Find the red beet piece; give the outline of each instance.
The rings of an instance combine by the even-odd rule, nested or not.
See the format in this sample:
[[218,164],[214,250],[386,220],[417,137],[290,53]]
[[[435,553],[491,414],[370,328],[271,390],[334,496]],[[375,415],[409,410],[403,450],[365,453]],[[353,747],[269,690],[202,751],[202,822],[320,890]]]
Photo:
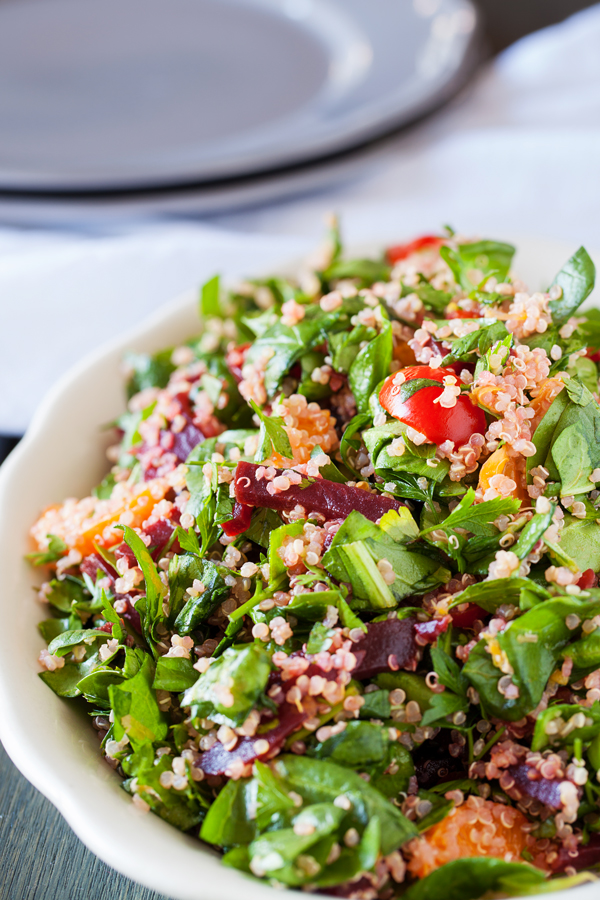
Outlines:
[[[398,510],[404,504],[399,501],[343,484],[333,482],[320,478],[303,488],[297,485],[291,485],[289,489],[275,494],[270,494],[266,488],[269,483],[266,479],[256,480],[257,465],[244,461],[239,463],[236,470],[235,487],[236,499],[241,503],[251,506],[281,510],[292,510],[296,505],[300,505],[309,513],[314,512],[322,514],[329,520],[348,516],[351,511],[356,510],[372,521],[376,521],[387,512],[392,509]],[[283,470],[277,470],[278,475],[283,474]]]
[[553,871],[562,871],[568,867],[573,867],[578,871],[591,868],[597,866],[600,862],[600,834],[596,833],[591,833],[587,845],[579,845],[576,856],[572,856],[563,848],[559,849],[558,854],[558,858],[552,865]]
[[252,507],[236,501],[233,508],[233,518],[221,524],[225,534],[230,537],[236,536],[246,531],[250,527],[252,512]]
[[[544,778],[532,767],[523,762],[508,769],[515,782],[515,787],[524,795],[537,800],[554,809],[560,809],[561,805],[560,796],[560,782],[555,780],[551,780]],[[534,779],[529,776],[534,773],[537,777]]]
[[[235,760],[240,760],[244,763],[250,763],[259,758],[266,758],[275,750],[280,749],[288,737],[295,731],[299,729],[308,717],[307,713],[301,712],[293,705],[284,701],[278,709],[278,723],[270,730],[252,737],[244,737],[239,740],[235,748],[231,751],[227,751],[223,745],[218,741],[207,751],[202,754],[200,761],[200,766],[207,775],[223,775]],[[256,753],[255,746],[258,740],[264,740],[268,742],[269,748],[267,752],[260,755]]]
[[384,672],[393,671],[399,668],[414,671],[418,660],[418,649],[415,637],[416,620],[411,617],[406,619],[391,618],[384,621],[368,624],[367,634],[353,647],[353,652],[357,659],[357,664],[352,673],[353,678],[367,679]]
[[[150,537],[151,542],[148,548],[151,555],[155,561],[159,559],[164,549],[168,543],[178,522],[174,516],[174,520],[160,519],[147,527],[143,533]],[[135,555],[129,546],[124,542],[115,549],[115,558],[125,558],[128,560],[130,567],[137,566]],[[179,543],[176,541],[172,546],[174,551],[180,551]],[[177,511],[177,520],[179,517],[179,511]]]
[[99,553],[92,553],[83,559],[80,567],[82,574],[87,575],[95,584],[98,569],[113,582],[117,576],[115,569],[108,563],[104,559]]

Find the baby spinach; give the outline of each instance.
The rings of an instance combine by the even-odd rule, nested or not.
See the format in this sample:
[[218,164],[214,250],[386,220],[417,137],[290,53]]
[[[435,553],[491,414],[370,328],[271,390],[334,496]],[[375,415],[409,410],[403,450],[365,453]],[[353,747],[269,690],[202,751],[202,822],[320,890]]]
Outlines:
[[235,648],[228,648],[186,692],[182,700],[182,706],[191,708],[192,718],[209,716],[213,721],[235,727],[241,725],[265,689],[271,668],[269,657],[265,649],[258,642]]
[[555,597],[535,606],[509,624],[507,628],[495,638],[500,651],[504,653],[513,671],[512,678],[520,693],[517,698],[507,698],[498,691],[498,682],[503,674],[494,664],[488,651],[485,640],[480,641],[472,650],[462,671],[478,692],[486,714],[510,721],[515,721],[522,718],[536,708],[564,647],[578,633],[569,629],[566,623],[567,615],[577,615],[581,621],[600,610],[600,595],[594,596],[591,591],[589,599],[572,596]]
[[220,276],[217,274],[203,284],[200,291],[199,304],[199,313],[201,318],[221,317],[222,313],[220,301]]
[[566,263],[553,281],[553,285],[558,285],[562,290],[562,295],[559,299],[550,301],[548,305],[551,312],[554,325],[559,327],[567,321],[577,310],[593,289],[595,281],[595,266],[585,248],[580,247]]
[[35,552],[25,555],[32,563],[36,567],[53,563],[62,557],[67,550],[67,545],[60,537],[52,534],[47,534],[48,542],[48,550],[43,552]]
[[455,249],[444,245],[440,249],[440,254],[449,266],[457,283],[468,292],[478,287],[482,279],[494,275],[499,282],[503,282],[507,275],[515,252],[515,247],[510,244],[488,240],[459,244]]
[[143,390],[152,387],[165,388],[172,373],[175,369],[175,365],[171,362],[172,350],[168,349],[155,354],[131,353],[125,354],[125,363],[130,373],[127,383],[127,393],[128,399]]
[[250,405],[260,420],[259,442],[255,457],[255,462],[261,462],[269,457],[275,452],[290,460],[293,455],[288,435],[285,429],[283,419],[279,417],[273,417],[263,413],[254,401],[250,401]]
[[[447,863],[412,885],[403,896],[407,900],[438,900],[442,897],[446,900],[476,900],[489,892],[511,895],[526,894],[543,891],[547,886],[545,873],[525,863],[509,862],[491,857],[475,857],[455,860]],[[557,887],[562,887],[562,879],[556,883]]]
[[117,527],[123,531],[125,541],[133,552],[144,576],[146,595],[136,602],[136,610],[140,615],[143,633],[146,640],[153,653],[157,639],[155,633],[156,625],[164,618],[163,603],[166,589],[159,576],[157,568],[149,552],[141,538],[128,526],[118,525]]
[[[540,751],[549,746],[558,746],[571,745],[576,739],[586,743],[590,741],[600,733],[600,703],[596,702],[590,707],[585,708],[577,704],[558,703],[551,706],[541,712],[537,717],[531,747],[532,751]],[[563,721],[558,723],[562,729],[567,722],[574,716],[584,715],[585,725],[566,731],[564,735],[557,733],[548,734],[548,725],[557,719]]]
[[505,340],[508,335],[505,325],[497,320],[484,319],[472,320],[478,324],[479,328],[453,341],[451,351],[443,357],[441,365],[446,366],[462,360],[468,360],[469,356],[477,349],[482,357],[496,342]]
[[114,737],[118,742],[126,735],[135,751],[145,743],[165,740],[168,733],[168,718],[158,705],[155,691],[152,686],[155,672],[155,666],[150,656],[146,655],[140,668],[133,677],[119,683],[110,685],[108,689],[111,707],[114,714]]
[[[230,589],[223,579],[229,574],[226,568],[206,559],[201,559],[194,554],[187,553],[174,556],[169,563],[170,615],[174,631],[181,635],[190,634],[217,609],[221,602],[228,597]],[[206,589],[196,597],[189,597],[186,589],[191,588],[194,580],[200,580]]]
[[172,657],[162,656],[157,659],[155,676],[152,687],[157,690],[181,693],[191,687],[199,677],[199,673],[194,669],[192,660],[181,657]]
[[363,414],[368,410],[370,398],[378,384],[384,380],[389,374],[393,348],[392,329],[389,320],[384,320],[380,333],[363,348],[357,355],[351,365],[348,374],[348,384],[354,396],[358,412]]

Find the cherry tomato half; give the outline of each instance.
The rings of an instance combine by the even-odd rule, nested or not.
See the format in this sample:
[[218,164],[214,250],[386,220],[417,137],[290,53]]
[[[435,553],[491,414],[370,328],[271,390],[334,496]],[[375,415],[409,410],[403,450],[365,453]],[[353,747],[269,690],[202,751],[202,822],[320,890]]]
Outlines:
[[439,247],[444,242],[444,238],[430,235],[425,235],[405,244],[396,245],[387,249],[386,253],[389,263],[393,265],[399,261],[404,259],[416,252],[427,249]]
[[[453,441],[456,448],[466,443],[474,433],[484,434],[486,430],[486,422],[484,413],[480,408],[474,405],[468,395],[462,394],[456,398],[456,405],[451,408],[444,408],[434,401],[442,394],[443,387],[426,387],[418,391],[405,401],[400,400],[400,391],[394,381],[395,373],[385,381],[379,393],[380,403],[389,414],[425,435],[428,440],[438,445],[447,440]],[[433,369],[428,366],[414,366],[402,370],[406,381],[417,379],[427,379],[442,382],[445,376],[457,376],[457,384],[462,383],[452,368]]]

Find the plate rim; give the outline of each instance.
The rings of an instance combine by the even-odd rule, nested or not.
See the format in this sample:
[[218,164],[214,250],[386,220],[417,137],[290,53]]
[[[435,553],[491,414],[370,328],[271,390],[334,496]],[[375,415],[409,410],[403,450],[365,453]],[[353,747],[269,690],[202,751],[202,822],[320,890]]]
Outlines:
[[[195,166],[181,165],[175,174],[169,172],[169,167],[159,163],[154,175],[133,173],[96,175],[73,173],[53,174],[40,170],[21,173],[14,167],[0,166],[0,198],[102,198],[147,192],[171,191],[192,187],[196,189],[226,187],[247,179],[263,177],[270,174],[286,174],[304,166],[326,161],[382,138],[422,118],[439,106],[461,88],[483,57],[483,49],[476,44],[482,32],[481,15],[473,0],[439,0],[442,9],[469,9],[473,24],[469,32],[455,34],[450,40],[458,49],[454,59],[425,84],[422,79],[399,83],[383,97],[362,105],[335,125],[328,125],[317,130],[308,144],[299,144],[293,136],[270,152],[268,145],[219,162],[217,148],[213,151],[209,161]],[[278,0],[235,0],[249,7],[264,8],[270,4],[274,15],[279,14],[273,9]],[[338,0],[325,0],[335,11],[353,21],[351,12],[344,11]],[[292,120],[300,113],[292,113]],[[280,127],[276,120],[274,128]]]

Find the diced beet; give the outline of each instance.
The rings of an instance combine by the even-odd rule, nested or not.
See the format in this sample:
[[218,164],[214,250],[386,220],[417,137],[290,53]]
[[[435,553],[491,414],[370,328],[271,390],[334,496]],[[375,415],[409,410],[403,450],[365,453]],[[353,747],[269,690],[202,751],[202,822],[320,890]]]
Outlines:
[[[283,702],[279,708],[277,724],[271,729],[251,737],[244,737],[239,740],[235,748],[228,752],[219,740],[208,750],[203,753],[200,760],[200,766],[206,775],[224,775],[234,760],[240,760],[246,764],[253,762],[259,758],[265,758],[271,755],[274,750],[279,750],[290,735],[301,727],[303,722],[309,717],[307,713],[301,712],[293,705]],[[256,753],[255,746],[258,740],[267,740],[270,749],[265,753],[260,755]]]
[[112,635],[112,631],[113,625],[111,622],[107,622],[102,625],[96,626],[98,631],[99,630]]
[[316,893],[336,897],[345,898],[371,896],[373,892],[373,885],[371,880],[365,876],[363,876],[355,880],[317,890]]
[[124,613],[121,614],[121,618],[133,628],[138,634],[142,634],[142,629],[140,617],[132,601],[132,597],[129,595],[117,595],[117,599],[125,600],[127,603],[127,608]]
[[[391,509],[397,510],[404,504],[400,501],[354,487],[320,478],[303,488],[297,485],[291,485],[288,490],[273,494],[268,492],[267,486],[270,482],[265,479],[257,480],[255,475],[259,465],[243,461],[237,465],[235,481],[235,494],[238,501],[249,506],[290,511],[299,504],[306,510],[307,514],[315,512],[324,515],[327,520],[347,517],[351,511],[356,510],[372,521],[376,521]],[[283,470],[277,470],[278,475],[283,474]]]
[[452,618],[452,623],[459,628],[470,629],[474,624],[478,620],[483,622],[488,615],[488,613],[476,604],[468,603],[466,609],[461,611],[458,607],[451,610],[450,614]]
[[99,570],[113,582],[117,576],[115,569],[108,563],[104,559],[100,554],[94,552],[83,559],[80,567],[82,574],[87,575],[95,584],[98,570]]
[[357,664],[352,672],[352,676],[359,679],[367,679],[381,673],[403,669],[412,671],[416,669],[418,658],[418,649],[415,638],[415,619],[411,617],[406,619],[391,618],[381,622],[370,623],[367,627],[367,634],[353,647],[353,652],[357,659]]
[[230,537],[236,536],[246,531],[250,527],[252,512],[252,507],[236,501],[233,508],[233,518],[221,524],[225,534]]
[[558,859],[551,864],[554,871],[562,871],[568,867],[572,867],[578,871],[591,868],[597,866],[600,862],[600,834],[596,833],[591,833],[587,844],[578,846],[577,855],[571,856],[563,846],[558,851]]
[[200,442],[204,440],[205,435],[190,421],[182,430],[174,434],[174,442],[171,450],[177,457],[180,462],[184,462],[187,458],[189,454]]
[[[533,798],[554,809],[560,809],[561,805],[560,794],[560,781],[544,778],[531,766],[521,763],[509,768],[508,771],[514,780],[516,788],[524,795]],[[531,779],[531,775],[536,776]]]
[[451,616],[447,615],[440,618],[429,620],[425,622],[417,622],[414,627],[417,638],[421,644],[428,643],[434,643],[440,635],[445,632],[452,621]]
[[[179,511],[175,510],[177,516],[173,515],[173,519],[160,519],[153,523],[143,530],[143,534],[149,536],[151,541],[148,549],[152,557],[155,561],[160,558],[164,549],[168,543],[178,522],[179,516]],[[115,549],[114,554],[116,559],[124,558],[128,559],[129,567],[137,566],[137,561],[132,549],[124,542]],[[181,549],[176,540],[172,546],[175,552]]]

